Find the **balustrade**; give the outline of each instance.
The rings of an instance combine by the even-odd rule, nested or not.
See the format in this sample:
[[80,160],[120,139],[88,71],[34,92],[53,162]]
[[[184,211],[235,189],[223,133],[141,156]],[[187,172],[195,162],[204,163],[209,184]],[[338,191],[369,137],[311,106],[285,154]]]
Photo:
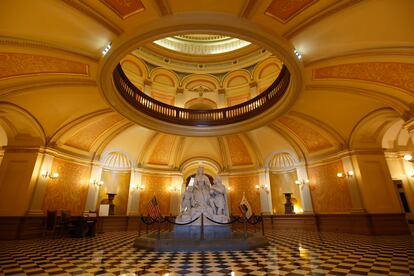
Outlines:
[[230,124],[242,121],[248,119],[273,106],[284,94],[288,88],[290,80],[290,73],[284,65],[279,75],[273,83],[264,91],[253,99],[234,106],[219,109],[207,110],[186,109],[166,104],[156,100],[150,97],[141,91],[135,86],[130,81],[123,71],[121,65],[118,65],[113,73],[114,83],[118,91],[123,97],[127,101],[139,111],[164,121],[182,125],[199,126],[210,126]]

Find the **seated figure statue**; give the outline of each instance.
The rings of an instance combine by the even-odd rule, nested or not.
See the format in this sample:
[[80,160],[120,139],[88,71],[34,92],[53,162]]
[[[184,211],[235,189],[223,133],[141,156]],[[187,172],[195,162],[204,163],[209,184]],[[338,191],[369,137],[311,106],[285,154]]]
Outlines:
[[183,213],[190,213],[194,202],[193,195],[192,187],[187,187],[184,193],[183,194],[181,204],[181,209]]

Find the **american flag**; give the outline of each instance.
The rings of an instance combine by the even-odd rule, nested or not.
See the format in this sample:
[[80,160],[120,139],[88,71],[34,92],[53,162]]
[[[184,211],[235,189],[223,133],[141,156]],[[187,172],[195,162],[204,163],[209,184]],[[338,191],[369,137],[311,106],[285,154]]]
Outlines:
[[147,211],[148,213],[152,218],[156,218],[161,217],[161,213],[160,208],[156,199],[155,194],[149,202],[147,207]]

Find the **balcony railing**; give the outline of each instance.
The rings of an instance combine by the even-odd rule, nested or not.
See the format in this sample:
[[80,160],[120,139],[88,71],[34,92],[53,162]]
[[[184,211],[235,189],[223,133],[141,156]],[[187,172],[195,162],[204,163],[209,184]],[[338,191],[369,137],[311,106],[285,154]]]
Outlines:
[[123,71],[119,63],[113,73],[114,83],[119,92],[123,97],[127,101],[139,111],[164,121],[182,125],[197,126],[213,126],[229,124],[239,122],[253,117],[274,105],[284,94],[289,86],[290,78],[290,73],[284,65],[279,75],[275,81],[264,91],[253,99],[234,106],[219,109],[207,110],[202,110],[188,109],[177,107],[163,103],[152,98],[141,91],[137,87],[132,84]]

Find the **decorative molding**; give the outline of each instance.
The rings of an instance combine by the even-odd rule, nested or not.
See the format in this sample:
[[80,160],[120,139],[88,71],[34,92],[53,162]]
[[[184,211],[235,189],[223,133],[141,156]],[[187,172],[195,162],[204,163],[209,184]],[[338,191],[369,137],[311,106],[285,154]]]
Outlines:
[[143,11],[145,10],[145,8],[141,1],[142,0],[133,0],[135,1],[127,0],[101,0],[102,4],[103,3],[120,17],[123,19],[125,19],[133,15]]
[[172,14],[173,13],[168,0],[155,0],[155,2],[158,8],[161,15],[162,16],[167,16]]
[[36,79],[34,80],[30,80],[24,79],[24,81],[18,83],[12,82],[14,83],[8,83],[0,85],[0,95],[3,97],[11,95],[15,96],[19,93],[24,93],[25,91],[42,87],[52,87],[75,86],[96,86],[96,80],[82,79],[56,78],[52,79],[40,80]]
[[61,0],[70,6],[76,9],[84,14],[88,16],[106,28],[112,32],[117,35],[120,35],[123,31],[122,29],[115,24],[109,20],[103,15],[87,4],[87,1],[81,0]]
[[292,18],[296,16],[301,12],[318,1],[319,0],[273,0],[266,10],[265,15],[275,18],[284,24],[291,20]]
[[0,36],[0,45],[12,46],[16,46],[24,48],[35,48],[51,50],[55,50],[61,52],[77,55],[84,57],[95,62],[99,61],[96,55],[93,55],[88,52],[77,49],[68,48],[68,47],[55,44],[48,42],[27,39],[14,37],[4,36]]
[[314,15],[309,17],[303,22],[302,22],[285,33],[282,36],[289,40],[308,27],[322,20],[327,17],[336,13],[342,10],[362,1],[363,0],[340,0],[342,1],[337,1],[337,3],[333,4],[327,8],[320,11]]
[[[407,104],[407,103],[398,98],[393,95],[382,93],[380,91],[371,89],[353,87],[335,84],[326,84],[318,85],[311,84],[313,85],[307,85],[305,89],[309,91],[315,90],[318,91],[323,91],[327,93],[331,93],[332,91],[351,94],[364,96],[364,97],[368,96],[373,99],[383,102],[387,105],[394,109],[398,112],[403,116],[403,114],[409,114],[411,108]],[[406,93],[411,93],[407,91],[402,91]]]
[[89,73],[89,66],[86,64],[78,62],[49,56],[29,54],[6,52],[0,52],[0,78],[4,78],[28,75],[49,74],[64,74],[83,75],[87,76]]
[[335,54],[335,56],[328,57],[324,56],[312,59],[307,59],[304,64],[306,68],[311,66],[315,67],[322,66],[326,62],[333,62],[337,64],[340,63],[340,60],[348,60],[351,58],[359,58],[365,59],[368,57],[374,57],[376,60],[381,59],[397,58],[398,60],[410,58],[414,57],[414,47],[401,46],[401,47],[392,46],[390,47],[372,48],[368,48],[350,51],[351,52],[341,53]]
[[354,63],[337,65],[320,68],[313,70],[313,80],[340,79],[368,81],[388,85],[414,93],[414,63],[388,62],[361,62],[359,63]]
[[254,8],[258,1],[256,0],[245,0],[245,3],[242,8],[239,14],[240,17],[244,18],[249,19],[252,13],[252,10],[254,10]]
[[89,151],[93,144],[103,132],[105,132],[116,124],[124,119],[121,115],[117,114],[111,114],[113,115],[106,116],[97,120],[97,121],[91,123],[83,127],[74,133],[64,144],[84,151]]
[[168,165],[171,158],[172,153],[175,141],[177,136],[171,135],[162,135],[162,136],[158,141],[153,150],[151,155],[148,160],[149,165],[150,164],[161,165]]
[[228,135],[230,136],[226,136],[226,139],[231,161],[232,166],[251,165],[253,164],[250,154],[246,146],[242,140],[238,135]]
[[290,117],[284,116],[277,120],[284,125],[292,131],[304,144],[309,153],[311,153],[319,151],[333,147],[332,143],[316,130],[295,119]]

